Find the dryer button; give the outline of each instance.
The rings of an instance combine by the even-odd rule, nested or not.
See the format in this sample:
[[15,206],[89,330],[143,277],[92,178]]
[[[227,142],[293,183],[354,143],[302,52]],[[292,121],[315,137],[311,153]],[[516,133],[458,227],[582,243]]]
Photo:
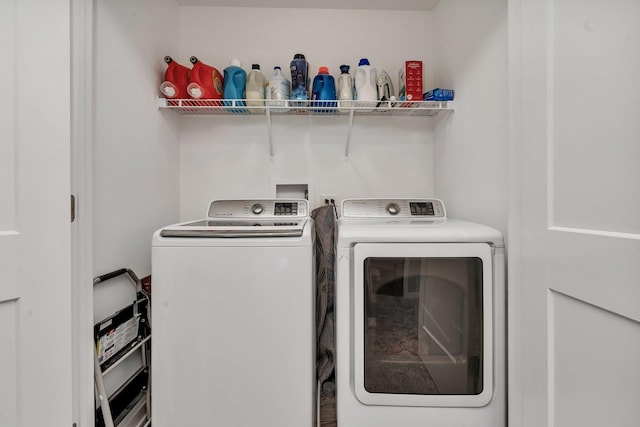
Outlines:
[[252,213],[256,214],[257,215],[261,214],[264,210],[263,206],[261,204],[257,203],[253,205],[252,205],[251,209]]
[[398,204],[396,203],[388,203],[385,208],[388,213],[392,215],[396,215],[400,212],[400,208]]

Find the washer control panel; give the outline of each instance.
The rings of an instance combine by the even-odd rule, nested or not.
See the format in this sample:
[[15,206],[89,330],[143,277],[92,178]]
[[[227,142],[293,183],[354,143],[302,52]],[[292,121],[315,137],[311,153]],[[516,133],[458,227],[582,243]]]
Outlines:
[[441,219],[446,218],[446,211],[443,202],[438,199],[345,199],[342,203],[342,216],[348,218],[377,218],[386,217],[409,218],[422,218]]
[[306,218],[309,214],[308,201],[295,199],[265,199],[261,200],[215,200],[210,203],[208,211],[208,218],[271,218],[275,217],[280,218],[284,217],[289,218]]

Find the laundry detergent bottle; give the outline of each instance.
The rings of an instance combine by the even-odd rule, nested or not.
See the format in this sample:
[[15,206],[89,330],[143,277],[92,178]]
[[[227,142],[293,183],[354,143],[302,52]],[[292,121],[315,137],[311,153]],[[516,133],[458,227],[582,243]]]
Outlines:
[[315,107],[324,107],[317,111],[326,112],[330,112],[325,108],[335,108],[336,104],[336,90],[334,77],[329,74],[328,67],[323,66],[319,68],[318,73],[314,78],[312,88],[312,99],[315,101],[333,100],[335,102],[314,102]]
[[160,87],[162,94],[168,99],[184,99],[188,98],[187,88],[189,81],[189,75],[191,70],[187,67],[176,62],[169,56],[165,56],[163,61],[167,64],[167,68],[165,72],[164,79]]
[[309,79],[308,68],[309,66],[304,54],[295,54],[293,59],[290,64],[291,78],[292,78],[291,95],[291,100],[309,100],[308,93]]
[[341,74],[338,78],[337,87],[337,100],[353,100],[354,96],[353,86],[354,86],[353,78],[349,73],[350,65],[340,65]]
[[260,64],[252,64],[252,71],[247,75],[246,92],[247,106],[256,107],[258,108],[250,108],[249,111],[258,113],[264,111],[265,89],[265,78],[263,74],[260,70]]
[[360,61],[355,73],[355,92],[356,100],[371,104],[371,106],[375,106],[378,98],[377,85],[377,73],[375,68],[370,65],[367,58],[362,58]]
[[291,84],[282,72],[281,67],[277,66],[274,68],[273,75],[266,81],[265,95],[269,106],[276,107],[271,111],[276,112],[288,112],[287,103],[290,97],[291,89]]
[[[244,100],[245,96],[247,76],[245,71],[242,68],[240,61],[237,59],[232,59],[229,66],[224,69],[224,97],[225,101],[223,101],[225,106],[230,106],[234,105],[231,100],[235,100],[235,105],[245,106]],[[230,110],[234,112],[242,112],[246,110]]]
[[189,75],[190,84],[187,87],[187,91],[190,97],[196,99],[221,99],[223,94],[223,77],[217,69],[201,62],[194,56],[192,56],[189,61],[194,65]]

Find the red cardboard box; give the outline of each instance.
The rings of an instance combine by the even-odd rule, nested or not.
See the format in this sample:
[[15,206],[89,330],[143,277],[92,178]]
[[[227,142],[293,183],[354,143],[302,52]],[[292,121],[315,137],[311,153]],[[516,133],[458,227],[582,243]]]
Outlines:
[[411,61],[405,61],[405,66],[400,72],[400,100],[415,101],[421,101],[422,99],[423,86],[422,61],[417,61],[413,60]]

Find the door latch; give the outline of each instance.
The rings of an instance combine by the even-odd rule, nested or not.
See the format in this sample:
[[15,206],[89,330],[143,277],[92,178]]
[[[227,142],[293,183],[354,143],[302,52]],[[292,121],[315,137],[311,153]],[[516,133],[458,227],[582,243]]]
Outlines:
[[76,200],[74,195],[72,194],[70,197],[70,204],[71,202],[70,209],[71,222],[72,224],[75,220],[76,216]]

